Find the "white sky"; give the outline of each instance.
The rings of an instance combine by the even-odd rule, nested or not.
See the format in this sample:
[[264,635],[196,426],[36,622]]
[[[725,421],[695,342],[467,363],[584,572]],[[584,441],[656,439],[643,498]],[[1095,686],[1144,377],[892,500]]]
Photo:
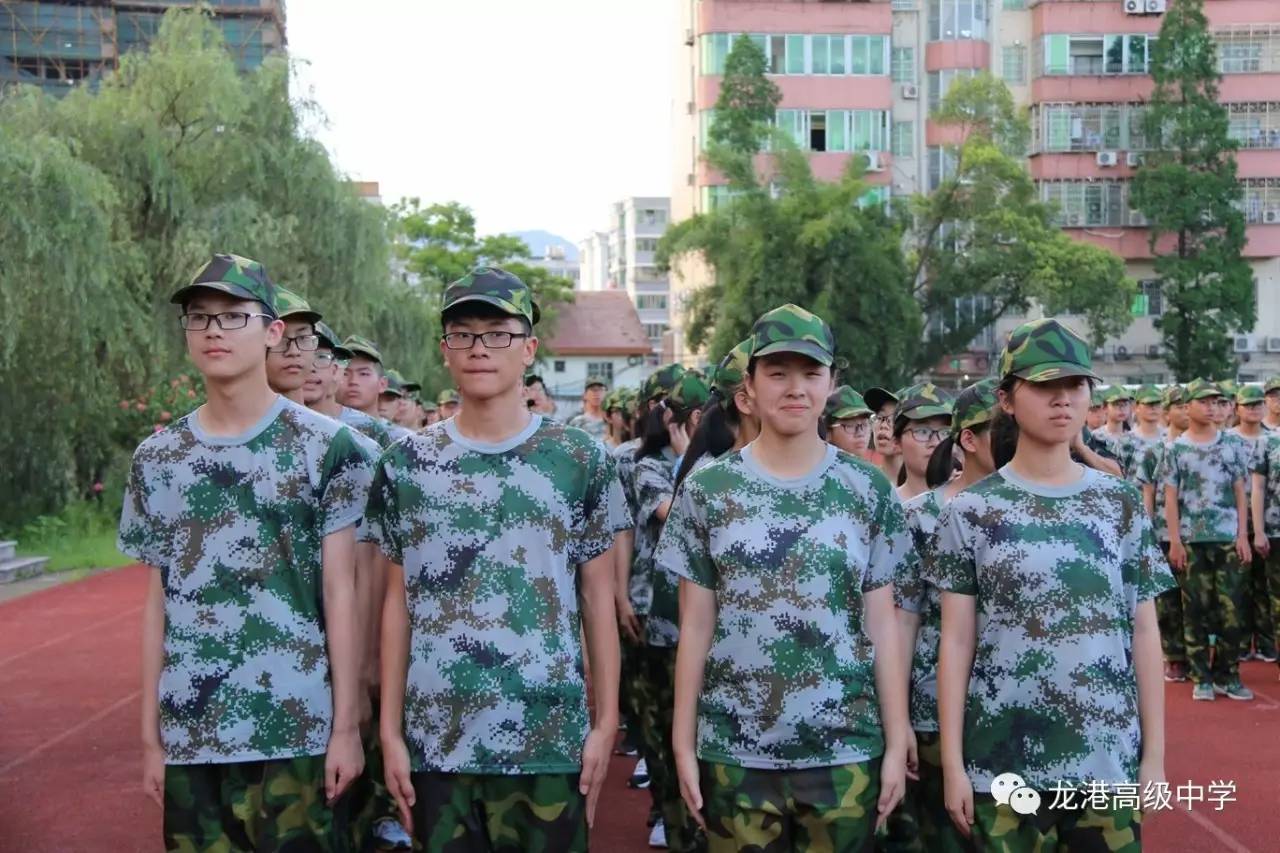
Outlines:
[[669,195],[671,167],[670,111],[674,52],[680,46],[672,0],[288,0],[287,34],[292,55],[309,63],[299,74],[329,118],[317,135],[352,179],[379,181],[385,202],[416,195],[425,202],[458,201],[474,210],[481,233],[544,228],[575,242],[605,225],[609,204],[626,196]]

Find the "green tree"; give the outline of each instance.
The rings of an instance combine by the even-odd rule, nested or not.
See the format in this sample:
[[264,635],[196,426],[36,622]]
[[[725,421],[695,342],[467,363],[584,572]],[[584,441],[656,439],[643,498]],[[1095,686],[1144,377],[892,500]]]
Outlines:
[[1243,255],[1246,241],[1245,218],[1239,207],[1241,196],[1226,108],[1219,100],[1219,72],[1216,45],[1209,32],[1201,0],[1174,0],[1163,19],[1159,37],[1152,50],[1151,67],[1156,86],[1146,116],[1146,138],[1155,150],[1148,152],[1132,183],[1132,202],[1150,221],[1149,240],[1164,302],[1164,314],[1157,320],[1173,374],[1182,382],[1198,376],[1227,377],[1235,374],[1229,334],[1254,328],[1256,313],[1253,274]]
[[970,341],[1006,314],[1025,313],[1034,303],[1050,314],[1082,314],[1096,345],[1128,327],[1134,283],[1126,278],[1122,259],[1099,248],[1073,240],[1054,224],[1055,210],[1041,201],[1023,160],[1030,132],[1027,120],[1002,82],[987,74],[956,82],[931,118],[957,141],[943,147],[944,177],[931,193],[916,195],[909,204],[915,220],[908,242],[914,292],[928,321],[928,333],[914,366],[919,370],[929,369],[947,354],[967,349]]
[[764,75],[767,69],[765,53],[748,37],[737,37],[726,59],[724,71],[709,133],[711,142],[742,154],[754,154],[760,151],[768,136],[768,126],[773,121],[776,109],[782,98],[780,89]]

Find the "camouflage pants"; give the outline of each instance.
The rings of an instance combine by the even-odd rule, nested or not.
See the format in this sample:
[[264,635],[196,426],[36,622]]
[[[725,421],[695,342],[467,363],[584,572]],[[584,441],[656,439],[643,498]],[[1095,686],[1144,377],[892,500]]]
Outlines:
[[701,783],[709,853],[768,853],[834,851],[849,853],[872,849],[880,776],[880,758],[862,763],[795,770],[758,770],[707,762],[701,764]]
[[672,746],[672,729],[674,698],[674,673],[676,648],[649,646],[646,655],[646,683],[651,688],[650,697],[652,701],[646,719],[649,724],[645,731],[646,759],[651,781],[651,788],[664,823],[668,849],[674,853],[693,853],[705,849],[705,839],[700,829],[692,819],[681,795]]
[[1141,811],[1129,808],[1095,810],[1090,808],[1050,809],[1044,804],[1036,814],[1023,816],[1017,814],[1007,805],[998,805],[990,794],[975,793],[973,834],[976,850],[994,853],[1138,853],[1141,849]]
[[585,798],[578,790],[579,774],[495,775],[445,773],[415,773],[411,776],[417,800],[413,806],[414,836],[421,849],[435,853],[583,853],[589,849]]
[[902,803],[892,813],[883,832],[876,835],[876,850],[885,853],[893,851],[926,851],[933,853],[972,853],[973,845],[959,833],[950,819],[945,807],[940,742],[938,732],[915,731],[919,760],[919,780],[907,780],[907,791]]
[[[1238,678],[1238,658],[1241,648],[1240,615],[1243,609],[1246,573],[1232,543],[1194,543],[1188,546],[1187,570],[1182,581],[1182,595],[1186,649],[1192,681],[1199,683],[1227,683]],[[1209,634],[1216,631],[1217,638],[1211,667],[1209,652]]]
[[641,743],[642,728],[641,724],[640,683],[644,661],[643,653],[646,646],[633,644],[626,636],[620,635],[621,666],[619,688],[620,711],[623,723],[626,729],[625,742],[637,746]]
[[373,825],[380,819],[389,817],[399,820],[397,807],[385,784],[385,776],[378,730],[379,700],[375,697],[370,725],[361,734],[365,763],[361,776],[354,781],[347,796],[349,803],[349,819],[353,852],[374,850]]
[[278,851],[282,853],[343,853],[349,849],[345,795],[333,810],[325,803],[324,780],[325,755],[223,764],[169,765],[165,769],[163,830],[166,850],[184,853],[238,853],[242,851]]
[[659,741],[655,734],[661,727],[658,717],[663,698],[660,694],[662,680],[653,678],[655,669],[648,644],[638,647],[635,653],[636,671],[633,691],[638,729],[637,742],[641,756],[644,760],[650,780],[649,790],[651,811],[655,814],[661,814],[661,793],[666,785],[664,774],[667,764],[662,759]]
[[[1181,587],[1184,581],[1184,573],[1174,572],[1174,577],[1179,586],[1159,594],[1155,602],[1164,658],[1170,662],[1186,663],[1187,658],[1185,640],[1182,597]],[[1169,549],[1168,543],[1161,543],[1161,549],[1167,561]]]
[[1272,549],[1265,563],[1267,583],[1267,592],[1271,610],[1273,653],[1280,648],[1280,621],[1280,539],[1272,540]]
[[[1242,622],[1242,651],[1247,651],[1251,645],[1259,652],[1275,655],[1276,645],[1275,623],[1273,613],[1273,604],[1269,590],[1269,575],[1276,571],[1271,565],[1278,559],[1275,555],[1264,559],[1256,553],[1249,567],[1245,593],[1246,602]],[[1272,547],[1280,546],[1280,540],[1275,540]]]

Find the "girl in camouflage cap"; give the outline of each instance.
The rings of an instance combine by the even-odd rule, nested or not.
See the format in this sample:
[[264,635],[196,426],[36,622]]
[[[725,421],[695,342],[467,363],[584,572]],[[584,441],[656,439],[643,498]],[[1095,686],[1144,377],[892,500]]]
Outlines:
[[[940,591],[941,611],[938,675],[938,713],[946,809],[959,832],[975,839],[980,850],[1140,850],[1141,810],[1135,806],[1143,786],[1164,781],[1163,696],[1155,597],[1173,584],[1135,486],[1074,462],[1070,448],[1083,428],[1094,377],[1088,342],[1056,320],[1044,319],[1015,328],[1001,357],[1000,409],[1019,426],[1014,458],[996,472],[953,497],[939,515],[936,535],[923,552],[922,577]],[[1102,785],[1108,796],[1084,801],[1081,790]],[[1123,789],[1134,792],[1131,800],[1112,799]]]

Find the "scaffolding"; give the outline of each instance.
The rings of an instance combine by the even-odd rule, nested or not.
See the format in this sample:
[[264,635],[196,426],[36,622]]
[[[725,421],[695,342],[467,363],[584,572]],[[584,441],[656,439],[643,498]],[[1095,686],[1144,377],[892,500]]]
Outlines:
[[132,49],[145,48],[156,35],[165,10],[205,5],[223,34],[237,68],[244,71],[259,67],[268,55],[285,48],[285,0],[205,0],[201,3],[157,0],[62,0],[56,3],[39,0],[0,0],[0,88],[18,84],[33,84],[56,94],[78,84],[96,85],[103,75],[118,67],[120,57]]

